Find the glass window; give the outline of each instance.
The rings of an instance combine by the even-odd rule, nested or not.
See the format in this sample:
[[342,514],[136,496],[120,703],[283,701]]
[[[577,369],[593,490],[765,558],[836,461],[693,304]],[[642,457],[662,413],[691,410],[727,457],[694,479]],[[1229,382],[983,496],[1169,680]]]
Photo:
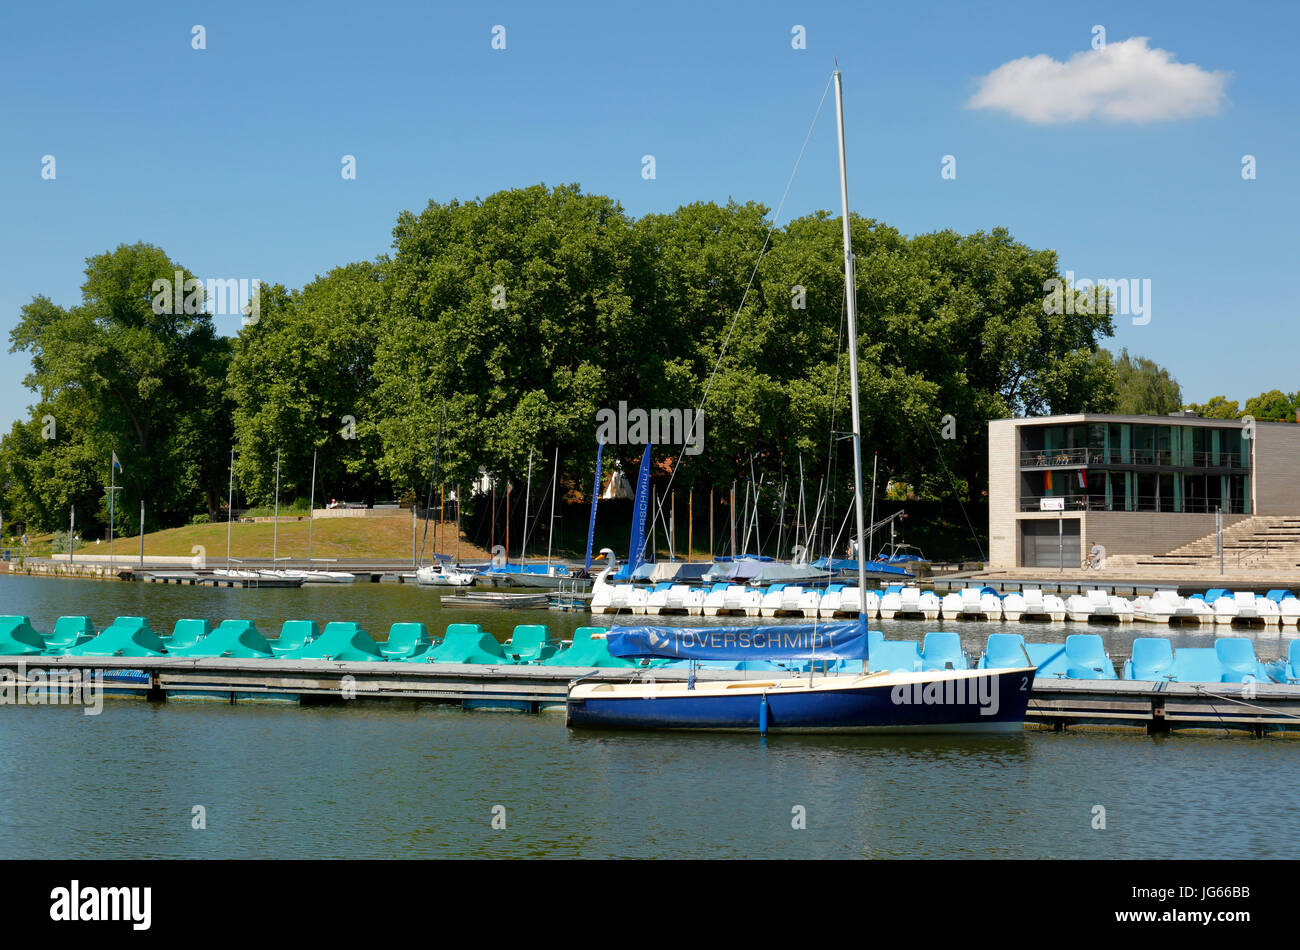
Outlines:
[[1108,425],[1100,423],[1094,423],[1089,426],[1088,445],[1090,452],[1089,462],[1101,462],[1107,460],[1107,441]]
[[1155,427],[1144,425],[1134,425],[1132,435],[1133,454],[1132,461],[1137,464],[1149,465],[1155,462]]
[[1137,473],[1137,511],[1158,511],[1158,476],[1153,473]]
[[1130,451],[1130,425],[1113,423],[1108,425],[1108,461],[1112,463],[1127,463],[1131,462]]

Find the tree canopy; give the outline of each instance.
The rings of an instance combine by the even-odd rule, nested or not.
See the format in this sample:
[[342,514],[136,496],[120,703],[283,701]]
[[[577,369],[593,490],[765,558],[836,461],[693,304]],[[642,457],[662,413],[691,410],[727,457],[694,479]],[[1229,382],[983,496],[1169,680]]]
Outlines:
[[66,525],[70,505],[107,523],[110,458],[115,451],[123,463],[115,481],[122,489],[115,504],[125,526],[135,525],[142,498],[151,524],[172,524],[188,518],[198,506],[215,513],[226,461],[214,447],[229,443],[230,408],[225,395],[225,376],[230,357],[230,342],[216,334],[210,316],[200,309],[155,306],[155,280],[172,281],[178,271],[189,281],[194,276],[155,246],[134,243],[87,259],[80,303],[66,309],[39,295],[25,306],[10,336],[11,350],[28,352],[33,369],[23,382],[39,396],[29,421],[15,424],[0,446],[7,517],[46,527]]
[[[598,410],[626,405],[647,410],[704,408],[704,451],[682,458],[674,486],[723,487],[738,479],[797,474],[800,459],[810,482],[826,476],[843,499],[850,489],[848,373],[840,219],[821,211],[773,228],[768,208],[753,202],[697,203],[633,220],[614,200],[570,186],[537,185],[399,214],[389,254],[331,269],[299,290],[264,284],[259,317],[227,341],[205,313],[156,314],[149,304],[152,280],[183,269],[150,245],[124,246],[88,261],[82,303],[66,311],[42,296],[28,304],[10,342],[32,355],[36,405],[0,444],[7,515],[51,528],[65,523],[68,504],[99,509],[110,449],[123,458],[124,509],[143,495],[159,521],[176,523],[223,502],[230,445],[236,445],[235,483],[252,502],[271,502],[277,447],[282,453],[282,497],[305,496],[316,452],[318,495],[367,500],[424,496],[440,431],[440,481],[469,486],[484,472],[500,480],[523,479],[531,448],[544,459],[559,449],[566,485],[589,486]],[[1112,358],[1099,344],[1114,331],[1105,306],[1046,306],[1045,291],[1059,276],[1055,252],[1028,248],[1002,229],[966,235],[945,231],[909,237],[878,221],[856,216],[853,221],[864,450],[880,453],[879,483],[904,482],[925,498],[980,498],[987,481],[987,419],[1015,415],[1113,410],[1123,403],[1125,379],[1154,412],[1178,386],[1146,359]],[[640,446],[611,444],[604,455],[633,471]],[[41,439],[41,418],[59,419],[59,439]],[[677,461],[680,445],[656,449],[660,462]]]
[[1116,394],[1115,411],[1121,414],[1134,415],[1164,415],[1179,411],[1183,405],[1180,385],[1172,378],[1168,370],[1143,357],[1131,357],[1125,348],[1115,360]]

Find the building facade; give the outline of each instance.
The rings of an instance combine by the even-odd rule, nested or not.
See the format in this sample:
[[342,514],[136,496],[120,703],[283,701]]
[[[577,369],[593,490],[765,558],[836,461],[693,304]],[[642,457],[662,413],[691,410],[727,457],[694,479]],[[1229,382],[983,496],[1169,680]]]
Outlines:
[[1083,414],[1036,418],[993,420],[989,426],[990,568],[1078,566],[1094,541],[1110,554],[1159,554],[1213,533],[1220,512],[1225,527],[1256,514],[1291,515],[1300,510],[1300,425],[1208,419],[1191,416],[1128,416]]

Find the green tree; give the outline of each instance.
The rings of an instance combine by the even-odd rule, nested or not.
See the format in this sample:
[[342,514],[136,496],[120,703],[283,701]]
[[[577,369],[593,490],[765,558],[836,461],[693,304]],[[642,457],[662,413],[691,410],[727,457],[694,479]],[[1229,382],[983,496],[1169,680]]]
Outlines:
[[1195,412],[1202,417],[1216,419],[1239,419],[1242,413],[1237,401],[1228,401],[1224,395],[1213,396],[1206,404],[1188,404],[1185,408]]
[[381,264],[357,263],[337,268],[294,293],[277,283],[262,290],[259,320],[244,327],[236,342],[228,376],[233,403],[237,482],[256,504],[273,504],[277,448],[281,451],[281,498],[310,496],[313,452],[317,453],[316,498],[334,497],[374,501],[386,493],[375,464],[381,446],[369,411],[376,340],[388,302]]
[[375,343],[374,388],[367,416],[382,446],[377,469],[396,486],[422,494],[429,478],[439,427],[445,410],[440,477],[449,484],[473,482],[481,468],[494,475],[522,478],[531,447],[549,456],[557,444],[564,459],[587,458],[594,446],[595,415],[645,363],[631,357],[657,347],[646,313],[633,305],[629,284],[641,277],[629,222],[616,203],[605,197],[584,195],[576,186],[534,187],[497,193],[479,202],[431,203],[419,216],[404,211],[394,230],[394,257],[383,266],[392,301]]
[[1148,359],[1141,357],[1130,357],[1125,347],[1114,361],[1117,398],[1115,409],[1118,413],[1128,415],[1166,415],[1177,411],[1183,406],[1180,387],[1167,370]]
[[[69,504],[86,505],[86,485],[95,486],[99,522],[106,523],[110,456],[115,450],[122,461],[118,504],[123,528],[136,524],[139,501],[144,498],[152,524],[180,522],[202,505],[215,514],[225,465],[209,448],[229,430],[229,408],[222,391],[230,344],[216,334],[210,316],[203,311],[202,289],[187,289],[181,307],[174,306],[171,293],[160,293],[155,282],[166,281],[169,288],[178,271],[187,283],[193,276],[155,246],[135,243],[87,259],[80,304],[66,309],[39,295],[23,308],[19,322],[10,333],[11,351],[29,352],[33,369],[23,382],[41,397],[23,436],[13,431],[4,439],[9,478],[19,486],[29,513],[42,519],[44,527],[56,527]],[[54,414],[59,438],[32,440],[42,415]],[[56,473],[52,482],[38,487],[37,482],[48,473]]]
[[1296,422],[1296,409],[1300,407],[1300,393],[1287,394],[1275,389],[1262,394],[1246,401],[1244,412],[1259,421],[1275,421]]

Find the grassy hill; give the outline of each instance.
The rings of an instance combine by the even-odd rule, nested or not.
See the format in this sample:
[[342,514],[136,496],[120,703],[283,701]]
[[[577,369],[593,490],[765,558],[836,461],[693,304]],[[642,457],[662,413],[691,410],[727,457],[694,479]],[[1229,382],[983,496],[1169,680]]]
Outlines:
[[[311,552],[313,558],[410,560],[412,552],[411,522],[407,517],[357,519],[339,518],[317,519],[312,527]],[[274,523],[232,524],[230,530],[230,553],[232,558],[269,559],[272,555],[274,534],[279,533],[275,548],[277,556],[301,560],[307,558],[309,521],[281,521],[277,527]],[[227,526],[223,523],[185,526],[145,534],[144,556],[193,556],[195,546],[202,546],[209,562],[215,563],[225,559],[227,547]],[[434,552],[454,555],[456,551],[455,526],[431,522],[424,547],[426,559]],[[120,556],[134,556],[139,550],[140,536],[115,538],[114,553]],[[465,561],[487,560],[490,555],[461,538],[460,557]],[[77,554],[108,554],[107,541],[97,544],[92,541],[79,547]],[[31,555],[49,556],[49,537],[32,538]],[[424,524],[417,524],[416,545],[424,538]]]

